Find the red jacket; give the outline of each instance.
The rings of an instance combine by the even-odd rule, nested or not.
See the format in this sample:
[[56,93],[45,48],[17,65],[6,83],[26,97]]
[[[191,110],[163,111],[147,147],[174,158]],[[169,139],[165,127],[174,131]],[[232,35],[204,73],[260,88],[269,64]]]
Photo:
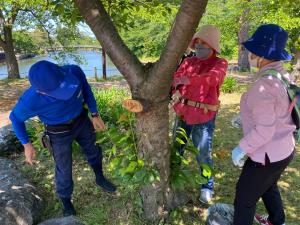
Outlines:
[[[174,75],[173,87],[176,88],[176,86],[180,85],[178,89],[182,97],[190,100],[208,104],[218,104],[219,102],[218,98],[220,94],[220,87],[223,82],[225,77],[228,64],[226,60],[215,56],[213,56],[208,59],[202,60],[197,57],[186,58],[181,65]],[[193,124],[204,123],[214,118],[217,112],[209,111],[206,115],[203,109],[198,108],[180,103],[176,103],[174,106],[174,109],[177,115],[183,119],[187,124]],[[181,78],[188,81],[187,84],[178,83],[178,79],[175,78]]]

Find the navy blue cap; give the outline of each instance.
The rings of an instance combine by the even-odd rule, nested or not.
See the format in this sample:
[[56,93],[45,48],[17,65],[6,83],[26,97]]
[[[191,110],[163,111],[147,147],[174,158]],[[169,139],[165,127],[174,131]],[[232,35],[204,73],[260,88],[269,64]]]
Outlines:
[[33,88],[40,92],[57,99],[63,100],[67,100],[73,96],[79,86],[79,80],[71,73],[62,69],[60,66],[51,62],[44,60],[39,61],[32,65],[29,71],[29,80]]

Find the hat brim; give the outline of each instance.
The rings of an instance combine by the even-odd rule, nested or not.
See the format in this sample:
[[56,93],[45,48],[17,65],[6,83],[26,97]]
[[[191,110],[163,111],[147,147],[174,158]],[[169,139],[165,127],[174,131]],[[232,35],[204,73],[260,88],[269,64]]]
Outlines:
[[44,94],[46,94],[54,98],[61,100],[67,100],[71,98],[74,94],[78,88],[80,83],[79,81],[72,73],[64,71],[62,68],[61,70],[64,75],[64,78],[58,88],[54,89],[55,90],[48,91]]
[[276,51],[269,51],[269,48],[265,48],[261,46],[257,43],[251,39],[250,39],[246,41],[241,44],[250,52],[260,57],[262,57],[269,60],[276,60],[285,61],[289,61],[293,58],[286,50]]
[[217,53],[220,54],[221,52],[220,46],[216,46],[216,48],[212,47],[209,43],[200,37],[196,37],[198,36],[194,37],[193,38],[189,44],[189,45],[188,47],[193,50],[195,50],[195,43],[196,39],[201,39],[203,41],[212,49]]

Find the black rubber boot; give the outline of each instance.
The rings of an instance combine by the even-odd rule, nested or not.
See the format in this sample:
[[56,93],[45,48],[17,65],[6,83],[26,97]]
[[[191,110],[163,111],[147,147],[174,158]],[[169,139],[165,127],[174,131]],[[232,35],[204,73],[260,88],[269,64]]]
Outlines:
[[63,216],[65,217],[69,216],[76,215],[76,212],[70,198],[61,198],[61,199],[63,206]]
[[102,167],[102,162],[98,163],[100,164],[93,165],[91,166],[95,174],[96,178],[96,183],[105,191],[112,193],[116,192],[116,186],[104,177]]

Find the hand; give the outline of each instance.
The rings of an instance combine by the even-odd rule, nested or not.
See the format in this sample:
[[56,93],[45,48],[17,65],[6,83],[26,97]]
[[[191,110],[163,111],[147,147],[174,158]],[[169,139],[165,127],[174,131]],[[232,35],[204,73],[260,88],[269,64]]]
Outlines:
[[180,90],[176,90],[176,91],[172,96],[172,98],[170,102],[170,106],[172,106],[176,103],[180,101],[179,100],[181,96],[180,92],[178,91]]
[[234,165],[239,167],[243,167],[243,166],[245,162],[245,160],[243,159],[246,154],[239,146],[238,146],[234,148],[232,152],[232,160]]
[[22,145],[24,146],[24,148],[26,161],[28,164],[33,165],[36,152],[36,151],[32,144],[31,143],[27,143],[27,144]]
[[102,131],[106,130],[106,127],[102,119],[100,118],[102,117],[92,117],[92,121],[95,131]]
[[190,84],[190,82],[187,76],[182,76],[180,77],[175,77],[174,80],[174,86],[181,85],[179,84],[188,85]]

